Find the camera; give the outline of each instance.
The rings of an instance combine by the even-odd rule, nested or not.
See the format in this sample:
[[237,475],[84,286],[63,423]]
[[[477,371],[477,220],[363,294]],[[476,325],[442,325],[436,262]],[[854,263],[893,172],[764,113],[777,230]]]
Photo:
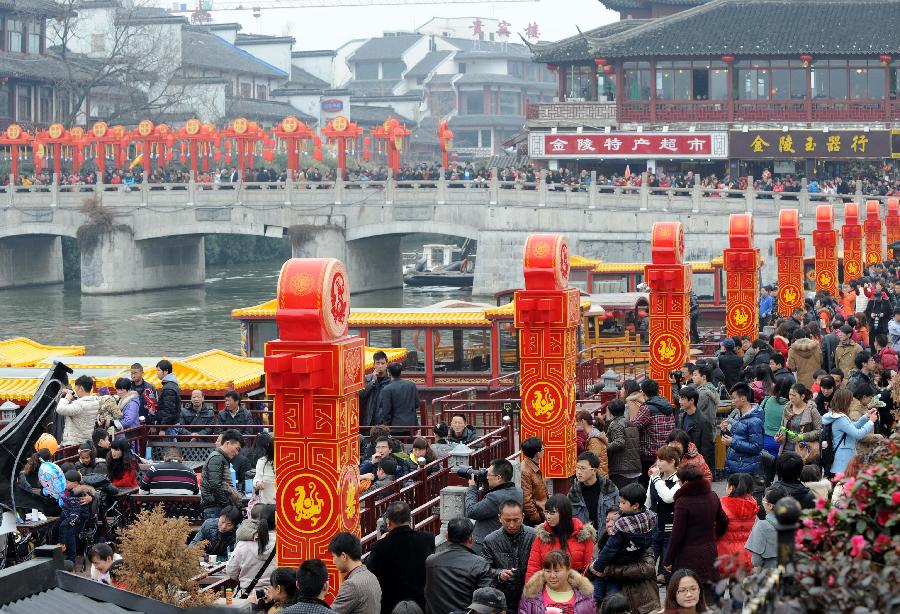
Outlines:
[[683,384],[684,375],[683,371],[680,369],[670,371],[669,376],[671,382],[677,384]]
[[265,589],[259,588],[255,590],[256,597],[259,603],[260,602],[264,602],[265,600]]
[[473,478],[478,486],[487,488],[488,484],[487,479],[487,469],[475,469],[469,466],[461,466],[457,468],[456,473],[461,477],[466,479]]

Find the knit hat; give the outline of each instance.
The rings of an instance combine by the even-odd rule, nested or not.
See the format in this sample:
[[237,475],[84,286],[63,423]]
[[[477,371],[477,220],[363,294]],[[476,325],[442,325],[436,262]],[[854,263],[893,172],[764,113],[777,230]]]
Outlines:
[[729,338],[725,338],[721,343],[722,346],[727,350],[732,350],[736,347],[735,346],[733,339]]
[[504,612],[506,609],[506,602],[504,594],[499,590],[492,588],[479,588],[473,592],[473,601],[467,609],[483,614],[488,614]]

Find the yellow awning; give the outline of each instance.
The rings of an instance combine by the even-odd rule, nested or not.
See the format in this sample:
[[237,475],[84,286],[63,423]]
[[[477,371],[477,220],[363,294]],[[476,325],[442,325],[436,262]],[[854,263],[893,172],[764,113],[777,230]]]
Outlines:
[[366,347],[365,350],[365,371],[371,371],[374,367],[374,360],[373,355],[380,350],[386,354],[389,363],[404,361],[408,353],[405,348],[388,348]]
[[577,255],[572,255],[569,259],[569,264],[571,269],[583,269],[592,270],[598,265],[602,263],[602,260],[589,258]]
[[277,298],[254,306],[242,308],[232,309],[232,319],[274,319],[277,305]]
[[[503,320],[507,319],[510,320],[514,319],[515,313],[515,299],[506,304],[486,310],[484,315],[491,321],[500,319]],[[582,299],[580,302],[580,306],[582,313],[590,309],[591,307],[591,301],[588,299]]]
[[[23,369],[0,369],[0,401],[10,401],[21,405],[30,401],[47,371],[46,369],[29,368]],[[78,369],[74,374],[70,374],[69,384],[74,385],[75,379],[81,375],[88,375],[94,378],[95,384],[95,390],[105,386],[114,391],[114,384],[118,376],[107,369],[99,369],[97,373],[92,373],[92,369]]]
[[31,366],[52,356],[70,356],[83,355],[85,351],[85,346],[50,346],[41,344],[24,337],[19,337],[0,341],[0,367],[26,367]]
[[[431,310],[414,308],[408,309],[381,309],[355,310],[351,308],[349,323],[350,328],[371,327],[423,327],[444,326],[489,327],[490,323],[485,317],[484,309],[463,308],[459,309],[448,308]],[[275,319],[276,301],[272,300],[255,306],[232,310],[232,319]]]

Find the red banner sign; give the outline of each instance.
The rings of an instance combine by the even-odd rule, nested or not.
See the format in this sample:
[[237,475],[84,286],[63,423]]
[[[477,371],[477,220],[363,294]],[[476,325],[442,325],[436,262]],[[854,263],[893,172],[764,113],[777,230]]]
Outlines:
[[594,133],[572,134],[544,134],[537,145],[540,150],[532,152],[532,157],[554,158],[565,157],[590,158],[723,158],[727,157],[727,133],[649,133]]

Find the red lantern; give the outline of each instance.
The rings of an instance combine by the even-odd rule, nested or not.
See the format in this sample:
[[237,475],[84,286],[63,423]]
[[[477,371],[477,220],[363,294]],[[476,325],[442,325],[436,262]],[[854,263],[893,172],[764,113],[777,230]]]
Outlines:
[[722,56],[722,61],[728,64],[730,64],[734,62],[735,58],[733,55],[727,54]]
[[614,73],[614,67],[608,64],[603,67],[604,74],[610,75]]
[[264,161],[270,162],[274,160],[274,151],[270,149],[265,149],[262,153],[262,157]]
[[314,153],[313,156],[316,161],[320,162],[324,159],[323,158],[322,150],[320,146],[316,146],[314,149]]
[[557,65],[553,64],[548,64],[547,67],[547,69],[553,72],[554,72],[558,69]]
[[892,58],[890,55],[886,54],[881,54],[880,59],[883,65],[886,66],[891,63]]
[[601,67],[607,64],[607,59],[605,58],[599,57],[601,58],[595,58],[595,64],[599,67]]
[[801,54],[800,58],[803,64],[803,67],[806,68],[811,64],[813,60],[813,56],[809,54]]

